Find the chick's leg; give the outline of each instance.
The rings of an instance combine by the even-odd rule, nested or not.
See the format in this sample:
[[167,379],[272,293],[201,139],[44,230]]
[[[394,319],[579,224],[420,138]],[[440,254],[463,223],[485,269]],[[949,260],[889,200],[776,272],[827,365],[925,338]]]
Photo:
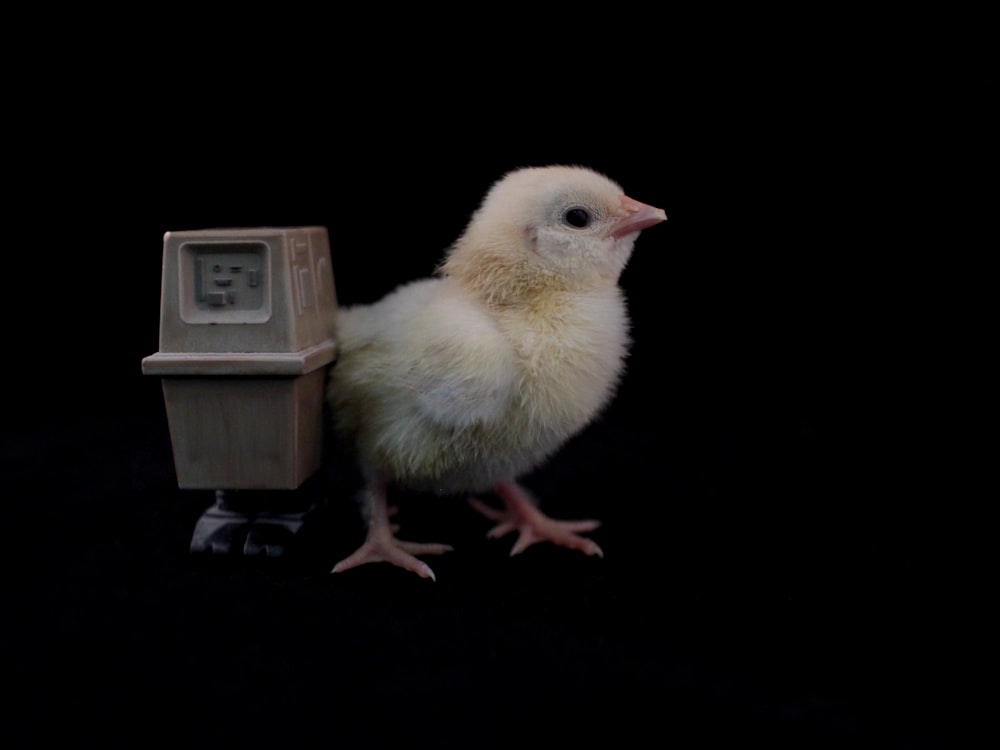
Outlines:
[[338,573],[365,564],[375,562],[388,562],[417,574],[422,577],[436,580],[431,568],[414,556],[418,554],[439,554],[452,550],[451,546],[445,544],[409,542],[396,539],[394,535],[395,527],[389,523],[390,511],[387,504],[385,484],[377,484],[368,488],[365,500],[369,515],[367,537],[359,549],[333,567],[331,573]]
[[549,518],[540,511],[526,491],[514,482],[500,482],[493,489],[505,504],[505,510],[501,511],[491,507],[474,498],[470,498],[470,504],[479,512],[498,524],[487,533],[489,538],[501,537],[515,530],[519,535],[511,551],[511,556],[516,555],[535,543],[545,541],[581,551],[588,555],[604,556],[601,548],[592,540],[581,536],[577,533],[591,531],[600,525],[600,521],[592,520],[564,521]]

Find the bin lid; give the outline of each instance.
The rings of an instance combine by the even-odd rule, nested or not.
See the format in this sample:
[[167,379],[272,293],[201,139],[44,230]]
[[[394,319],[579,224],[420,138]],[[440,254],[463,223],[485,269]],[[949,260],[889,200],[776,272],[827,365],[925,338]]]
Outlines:
[[332,362],[336,357],[336,342],[329,340],[296,352],[268,353],[190,353],[158,352],[142,359],[142,372],[146,375],[169,376],[294,376],[306,374]]

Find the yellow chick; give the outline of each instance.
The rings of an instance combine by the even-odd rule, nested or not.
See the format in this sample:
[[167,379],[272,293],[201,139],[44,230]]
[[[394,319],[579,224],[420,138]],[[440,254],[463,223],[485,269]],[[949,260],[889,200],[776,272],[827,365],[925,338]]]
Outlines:
[[433,580],[432,568],[415,556],[450,551],[450,546],[397,540],[386,498],[388,485],[444,494],[494,492],[505,505],[501,511],[470,497],[473,506],[496,523],[491,538],[518,531],[512,555],[541,540],[602,556],[596,542],[579,534],[598,527],[598,521],[560,521],[546,517],[516,479],[538,466],[595,417],[616,391],[630,342],[626,304],[618,282],[640,231],[666,219],[663,210],[632,200],[614,181],[589,169],[572,166],[530,167],[510,172],[492,186],[459,239],[450,247],[436,277],[405,284],[374,304],[343,308],[337,316],[339,356],[332,370],[327,394],[337,434],[353,448],[367,484],[362,503],[369,528],[363,546],[332,569],[336,573],[370,562],[386,561]]

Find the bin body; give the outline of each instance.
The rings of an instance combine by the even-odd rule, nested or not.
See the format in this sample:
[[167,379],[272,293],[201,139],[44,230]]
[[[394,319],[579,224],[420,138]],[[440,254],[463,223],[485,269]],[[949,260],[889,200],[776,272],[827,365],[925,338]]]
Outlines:
[[328,369],[336,356],[334,328],[337,307],[327,234],[323,227],[196,230],[166,233],[164,242],[159,351],[142,361],[143,373],[161,377],[178,485],[185,489],[295,489],[319,468],[322,451],[324,394]]

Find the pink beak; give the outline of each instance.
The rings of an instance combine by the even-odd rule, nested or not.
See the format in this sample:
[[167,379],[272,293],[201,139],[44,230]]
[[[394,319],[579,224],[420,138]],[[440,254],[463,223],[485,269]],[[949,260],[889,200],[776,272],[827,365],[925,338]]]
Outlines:
[[621,203],[621,210],[609,236],[617,239],[630,234],[637,233],[644,229],[654,225],[667,219],[665,212],[661,209],[637,201],[623,195],[620,199]]

